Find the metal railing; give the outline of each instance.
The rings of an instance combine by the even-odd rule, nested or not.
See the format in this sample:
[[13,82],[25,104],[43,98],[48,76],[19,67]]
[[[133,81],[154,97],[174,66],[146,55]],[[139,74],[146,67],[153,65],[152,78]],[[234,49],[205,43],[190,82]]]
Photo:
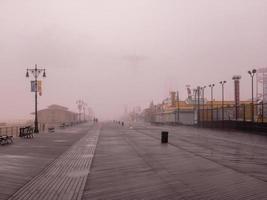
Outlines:
[[199,122],[206,121],[243,121],[248,122],[263,123],[267,123],[267,104],[261,103],[259,104],[243,104],[239,106],[229,105],[223,107],[221,106],[213,106],[213,108],[207,105],[203,106],[199,109],[199,115],[198,113]]
[[267,131],[267,103],[261,103],[259,104],[242,104],[239,106],[231,105],[227,105],[223,107],[221,106],[215,106],[212,108],[206,105],[200,108],[198,114],[198,126],[202,127],[221,128],[239,129],[243,130],[256,131]]

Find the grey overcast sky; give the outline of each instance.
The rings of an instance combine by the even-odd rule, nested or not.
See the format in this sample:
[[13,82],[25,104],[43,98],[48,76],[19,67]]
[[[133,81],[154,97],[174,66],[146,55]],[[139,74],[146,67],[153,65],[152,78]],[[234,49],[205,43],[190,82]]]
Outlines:
[[[44,81],[44,89],[43,96],[39,98],[39,109],[55,103],[66,106],[75,111],[76,109],[75,101],[80,98],[87,102],[95,111],[98,116],[103,119],[110,119],[118,117],[123,111],[126,104],[130,110],[133,106],[147,106],[151,100],[158,102],[167,97],[170,90],[179,90],[183,99],[186,97],[185,85],[189,83],[193,87],[200,85],[205,85],[227,79],[226,90],[226,99],[233,99],[233,85],[231,77],[236,74],[242,76],[241,85],[241,99],[248,99],[250,95],[250,80],[246,71],[253,68],[267,67],[267,0],[0,0],[0,97],[0,119],[23,118],[33,111],[34,97],[30,90],[30,79],[25,78],[26,68],[33,67],[35,63],[47,69],[47,77]],[[218,83],[215,92],[215,98],[220,99],[220,89]]]

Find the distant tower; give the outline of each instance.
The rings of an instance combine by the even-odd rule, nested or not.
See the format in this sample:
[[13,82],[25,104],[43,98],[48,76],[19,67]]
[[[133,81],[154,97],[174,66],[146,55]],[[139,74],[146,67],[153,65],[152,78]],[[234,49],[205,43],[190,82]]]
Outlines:
[[233,76],[232,78],[234,81],[234,88],[235,104],[235,109],[236,107],[235,114],[237,120],[239,116],[240,97],[240,82],[241,76],[237,75]]
[[188,99],[192,99],[192,92],[190,88],[191,86],[190,85],[186,85],[188,95]]
[[176,106],[176,92],[171,91],[170,94],[171,101],[171,105],[172,107]]

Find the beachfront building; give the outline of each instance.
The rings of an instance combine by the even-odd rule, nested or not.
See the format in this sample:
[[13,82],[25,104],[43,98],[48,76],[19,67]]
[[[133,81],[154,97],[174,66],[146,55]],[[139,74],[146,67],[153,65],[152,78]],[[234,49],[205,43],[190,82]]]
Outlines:
[[40,123],[43,127],[44,125],[47,127],[54,127],[59,126],[64,123],[67,124],[72,124],[78,122],[78,114],[74,112],[68,110],[68,108],[66,107],[54,104],[49,106],[48,107],[48,108],[41,110],[38,111],[38,117],[39,125]]
[[[155,104],[151,103],[149,107],[144,110],[145,116],[145,120],[149,122],[162,123],[175,124],[179,123],[182,124],[191,125],[196,124],[200,121],[220,121],[223,117],[225,121],[226,120],[240,120],[247,121],[251,120],[251,101],[241,101],[237,109],[234,99],[232,100],[225,100],[222,106],[222,101],[210,101],[206,98],[202,98],[202,95],[197,96],[195,95],[190,95],[184,100],[180,100],[174,97],[174,92],[171,92],[169,97],[163,100],[163,102],[159,104]],[[238,109],[239,112],[235,112]],[[257,111],[255,113],[257,116]],[[235,114],[238,113],[238,115]]]

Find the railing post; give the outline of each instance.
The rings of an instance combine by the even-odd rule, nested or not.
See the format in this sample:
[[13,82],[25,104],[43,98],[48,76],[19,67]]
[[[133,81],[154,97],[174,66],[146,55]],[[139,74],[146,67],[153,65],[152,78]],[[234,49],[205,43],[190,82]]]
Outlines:
[[264,107],[263,102],[262,100],[261,109],[261,123],[264,123]]
[[243,121],[246,121],[246,110],[245,105],[244,103],[243,110]]
[[219,109],[217,105],[216,112],[216,116],[218,122],[219,119]]

